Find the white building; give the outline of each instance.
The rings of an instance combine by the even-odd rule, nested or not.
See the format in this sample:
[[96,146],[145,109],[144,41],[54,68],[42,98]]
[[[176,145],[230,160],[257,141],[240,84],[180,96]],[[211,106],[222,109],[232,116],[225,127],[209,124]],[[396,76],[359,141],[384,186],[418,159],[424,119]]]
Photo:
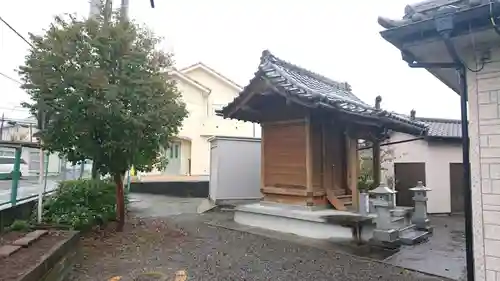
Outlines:
[[183,101],[187,104],[188,116],[184,121],[179,134],[167,152],[169,163],[165,171],[160,172],[171,175],[208,175],[210,171],[210,144],[208,140],[212,136],[260,137],[260,127],[256,124],[231,120],[226,120],[216,115],[215,112],[234,99],[242,90],[239,85],[202,63],[198,63],[183,69],[174,70],[169,73],[177,82],[177,87],[181,91]]
[[470,190],[466,190],[470,197],[471,208],[466,225],[466,238],[469,242],[467,251],[468,265],[469,280],[484,281],[500,281],[500,34],[500,5],[499,1],[481,0],[462,0],[456,1],[428,0],[408,6],[405,10],[406,15],[399,21],[379,17],[379,22],[386,30],[381,32],[382,37],[402,51],[406,62],[413,66],[425,67],[432,74],[462,97],[464,107],[462,112],[468,114],[470,150],[464,147],[470,159]]
[[382,163],[383,173],[386,178],[392,178],[396,192],[396,201],[398,206],[413,206],[412,193],[409,188],[415,187],[418,181],[422,181],[428,187],[432,188],[432,192],[428,192],[428,213],[463,213],[463,186],[461,131],[460,120],[455,120],[432,118],[414,118],[425,123],[429,129],[425,138],[401,133],[392,133],[390,139],[386,142],[395,144],[382,147],[385,158]]
[[[38,141],[33,136],[38,130],[36,121],[32,118],[26,118],[28,119],[16,120],[12,120],[4,121],[1,134],[1,140],[8,141],[33,142]],[[40,168],[40,160],[39,149],[31,148],[23,148],[22,151],[21,158],[28,164],[29,174],[24,176],[35,176],[39,174]],[[48,161],[48,175],[53,175],[61,173],[61,160],[57,154],[50,154],[48,158],[46,156],[44,161]],[[0,146],[0,156],[14,157],[15,152],[13,148],[5,147]]]

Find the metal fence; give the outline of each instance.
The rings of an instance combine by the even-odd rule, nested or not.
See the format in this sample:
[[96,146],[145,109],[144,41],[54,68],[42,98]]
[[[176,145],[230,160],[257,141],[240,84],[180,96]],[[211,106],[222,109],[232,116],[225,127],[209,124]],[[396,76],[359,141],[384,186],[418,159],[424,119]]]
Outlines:
[[[40,179],[40,150],[33,148],[23,148],[21,152],[21,177],[19,181],[8,179],[0,180],[0,209],[8,208],[22,202],[32,200],[36,200],[40,191],[45,195],[49,194],[55,191],[60,181],[91,177],[91,172],[92,162],[87,162],[82,165],[73,165],[62,159],[57,154],[45,155],[44,160],[45,172]],[[12,157],[15,153],[10,154],[16,150],[12,148],[0,147],[1,156],[6,157]]]

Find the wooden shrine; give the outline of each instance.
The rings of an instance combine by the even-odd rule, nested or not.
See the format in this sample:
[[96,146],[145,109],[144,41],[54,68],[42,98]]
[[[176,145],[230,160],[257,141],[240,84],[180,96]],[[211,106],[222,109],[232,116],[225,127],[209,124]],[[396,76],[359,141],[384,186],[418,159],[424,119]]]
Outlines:
[[259,68],[254,77],[237,98],[217,113],[222,117],[260,123],[262,128],[261,147],[261,189],[264,201],[315,207],[324,207],[331,205],[338,210],[346,210],[350,205],[356,207],[358,191],[357,187],[359,168],[358,139],[370,140],[374,145],[375,180],[380,182],[379,145],[389,130],[394,130],[416,134],[425,133],[425,126],[409,118],[382,110],[379,96],[375,106],[369,106],[354,95],[348,83],[340,83],[279,59],[268,52],[264,50]]

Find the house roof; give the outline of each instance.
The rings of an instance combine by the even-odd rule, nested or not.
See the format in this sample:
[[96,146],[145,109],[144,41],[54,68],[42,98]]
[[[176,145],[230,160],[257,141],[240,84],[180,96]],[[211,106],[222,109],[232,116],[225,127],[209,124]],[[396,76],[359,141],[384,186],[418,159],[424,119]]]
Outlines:
[[431,138],[440,138],[457,139],[461,139],[462,134],[461,133],[461,120],[450,119],[430,118],[414,118],[421,122],[426,124],[428,129],[426,137]]
[[197,63],[181,69],[179,71],[182,73],[187,74],[187,73],[196,69],[202,69],[214,76],[218,78],[226,84],[231,87],[237,90],[237,91],[241,91],[242,87],[232,80],[223,75],[212,68],[201,62]]
[[195,87],[208,94],[211,92],[211,89],[205,86],[193,79],[181,72],[176,69],[171,69],[167,72],[169,76],[170,75],[175,76],[177,77],[191,85]]
[[235,107],[246,100],[244,97],[251,95],[254,90],[254,85],[262,80],[271,85],[271,89],[282,95],[298,100],[301,104],[305,104],[312,108],[320,108],[326,110],[335,111],[356,116],[362,118],[375,120],[380,124],[382,124],[391,129],[416,133],[424,133],[426,129],[425,124],[402,115],[384,110],[375,108],[367,104],[353,94],[350,85],[346,82],[338,82],[326,77],[280,59],[273,55],[266,49],[262,54],[259,66],[254,78],[250,82],[234,100],[217,113],[229,118]]
[[[497,15],[500,15],[500,2],[487,0],[426,0],[418,3],[406,6],[404,16],[398,19],[392,19],[384,17],[378,17],[378,23],[386,29],[380,32],[381,36],[386,40],[402,51],[403,60],[410,64],[415,62],[428,63],[447,63],[452,64],[456,62],[456,58],[451,55],[443,41],[443,33],[438,32],[438,28],[447,28],[447,21],[438,21],[443,16],[450,16],[452,20],[451,32],[449,35],[455,46],[470,46],[470,42],[474,42],[478,46],[487,42],[491,42],[493,38],[499,37],[493,29],[498,29],[498,22]],[[457,93],[461,93],[461,84],[454,68],[446,68],[426,67],[428,71]]]

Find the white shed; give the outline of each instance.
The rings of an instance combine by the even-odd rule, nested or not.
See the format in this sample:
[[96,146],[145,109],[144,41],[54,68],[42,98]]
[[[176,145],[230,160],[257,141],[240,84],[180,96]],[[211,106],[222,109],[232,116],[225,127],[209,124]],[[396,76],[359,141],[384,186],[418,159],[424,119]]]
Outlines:
[[256,138],[228,137],[219,136],[209,138],[210,144],[210,168],[209,191],[209,198],[216,204],[221,201],[232,200],[251,200],[260,199],[262,195],[260,191],[261,144],[260,139]]

